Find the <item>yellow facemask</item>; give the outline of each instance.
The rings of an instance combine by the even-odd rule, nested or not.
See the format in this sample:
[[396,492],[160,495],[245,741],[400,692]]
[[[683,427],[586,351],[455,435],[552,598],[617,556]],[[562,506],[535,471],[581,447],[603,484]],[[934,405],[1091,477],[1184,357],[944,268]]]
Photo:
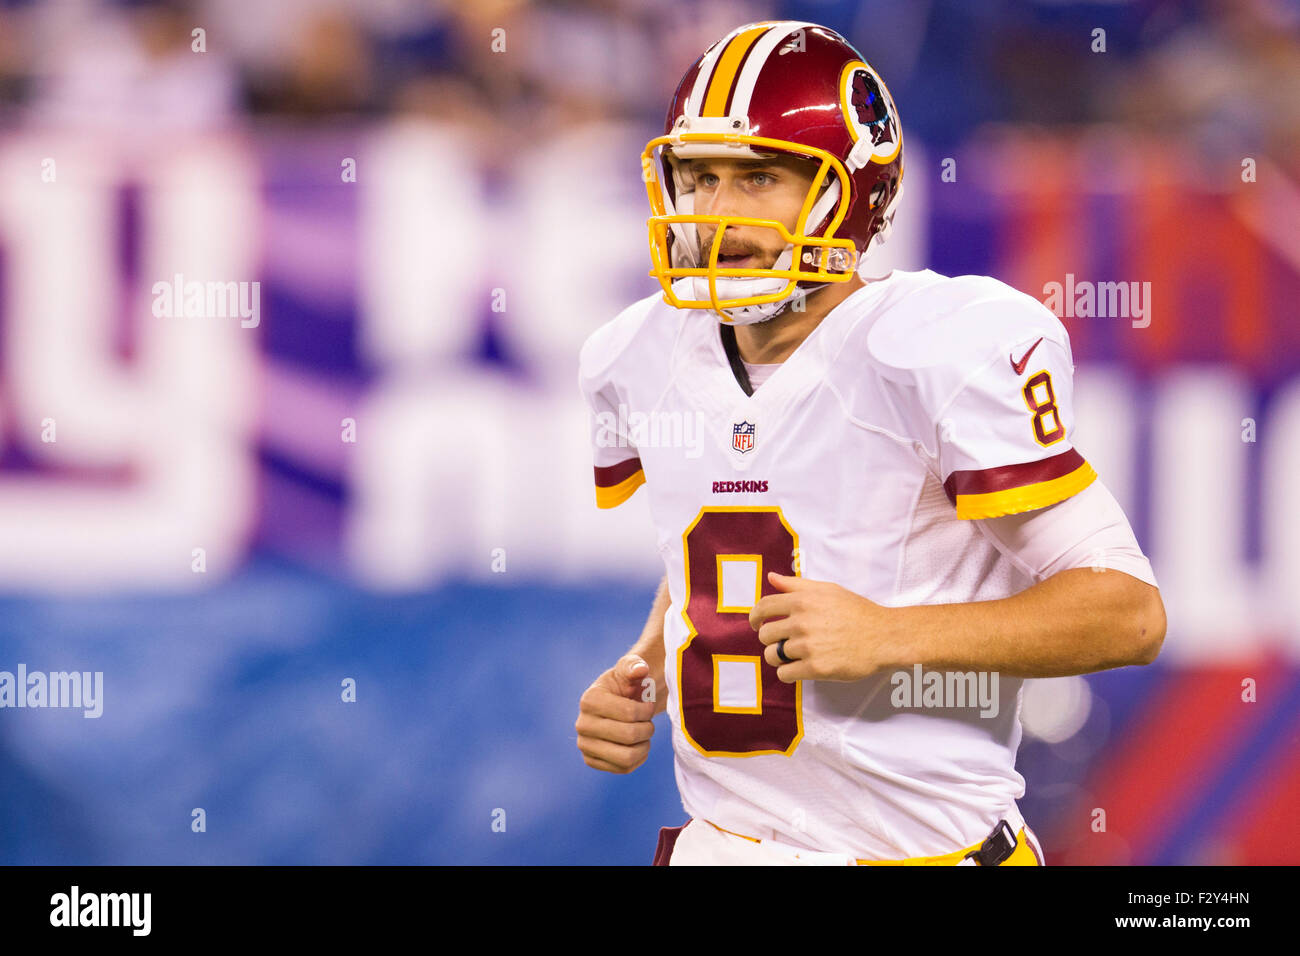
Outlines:
[[[685,132],[656,137],[647,144],[640,159],[652,214],[647,221],[652,263],[650,274],[660,282],[666,302],[674,307],[713,310],[724,323],[745,324],[771,317],[802,292],[797,283],[849,282],[856,273],[859,255],[852,238],[833,238],[849,209],[850,179],[842,162],[826,150],[782,140],[749,135],[708,132]],[[680,160],[701,157],[764,158],[756,149],[788,152],[820,163],[792,231],[779,221],[749,217],[704,215],[679,210],[693,204],[687,176],[678,164]],[[724,231],[731,225],[775,229],[788,247],[770,268],[731,268],[718,266]],[[699,223],[716,226],[705,263],[700,263]],[[810,220],[814,225],[832,214],[823,236],[809,236],[806,232]],[[677,199],[676,205],[661,179],[662,170],[671,170]]]

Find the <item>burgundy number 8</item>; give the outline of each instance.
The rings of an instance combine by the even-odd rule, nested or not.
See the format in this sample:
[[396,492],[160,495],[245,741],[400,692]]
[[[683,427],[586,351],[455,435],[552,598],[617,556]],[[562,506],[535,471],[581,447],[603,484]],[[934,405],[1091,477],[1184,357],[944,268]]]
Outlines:
[[[687,594],[683,615],[689,636],[677,653],[680,725],[691,744],[706,756],[742,757],[763,754],[792,754],[802,737],[801,682],[783,683],[763,657],[764,646],[747,620],[749,609],[759,596],[774,592],[765,577],[770,570],[791,576],[799,540],[777,507],[704,507],[683,535]],[[724,595],[723,576],[734,583],[729,590],[741,593]],[[754,574],[753,591],[748,590],[749,574]],[[725,690],[721,675],[728,674]]]

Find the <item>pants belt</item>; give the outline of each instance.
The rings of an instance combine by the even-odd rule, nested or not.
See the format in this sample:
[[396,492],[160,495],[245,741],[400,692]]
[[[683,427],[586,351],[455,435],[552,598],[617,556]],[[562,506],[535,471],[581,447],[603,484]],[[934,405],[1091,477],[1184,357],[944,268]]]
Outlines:
[[[875,865],[879,866],[898,865],[942,866],[949,865],[999,865],[1016,847],[1024,837],[1024,821],[1014,806],[999,821],[997,825],[986,839],[963,849],[940,855],[917,857],[900,860],[873,860],[855,859],[856,865]],[[731,831],[719,826],[711,821],[705,821],[719,831],[759,844],[764,844],[794,853],[810,856],[820,855],[812,851],[801,851],[796,848],[771,840],[764,840]]]

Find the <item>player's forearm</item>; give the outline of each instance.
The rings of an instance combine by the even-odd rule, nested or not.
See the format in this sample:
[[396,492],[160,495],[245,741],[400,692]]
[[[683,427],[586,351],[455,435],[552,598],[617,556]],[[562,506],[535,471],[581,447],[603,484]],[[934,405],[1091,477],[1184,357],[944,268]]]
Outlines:
[[1057,573],[1044,581],[1006,599],[962,604],[917,606],[903,609],[914,662],[933,669],[994,671],[1015,677],[1050,677],[1082,674],[1126,665],[1150,663],[1158,653],[1165,634],[1165,613],[1158,590],[1124,572],[1076,568]]
[[667,699],[665,677],[664,619],[671,602],[666,576],[660,583],[647,618],[642,634],[630,651],[640,656],[649,666],[649,677],[655,681],[656,705],[656,714],[661,713],[666,709]]

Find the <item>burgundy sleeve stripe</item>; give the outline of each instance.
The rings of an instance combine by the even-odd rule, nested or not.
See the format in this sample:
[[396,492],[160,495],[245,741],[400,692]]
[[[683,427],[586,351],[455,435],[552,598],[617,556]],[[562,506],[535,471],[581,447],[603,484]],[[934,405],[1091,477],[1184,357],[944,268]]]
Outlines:
[[594,468],[595,478],[595,483],[598,488],[610,488],[618,485],[643,469],[639,457],[634,457],[613,465],[604,467],[597,466]]
[[1077,450],[1072,449],[1042,460],[979,470],[953,471],[944,483],[944,491],[955,505],[958,495],[979,495],[993,493],[1026,485],[1039,483],[1059,478],[1072,472],[1086,463]]

